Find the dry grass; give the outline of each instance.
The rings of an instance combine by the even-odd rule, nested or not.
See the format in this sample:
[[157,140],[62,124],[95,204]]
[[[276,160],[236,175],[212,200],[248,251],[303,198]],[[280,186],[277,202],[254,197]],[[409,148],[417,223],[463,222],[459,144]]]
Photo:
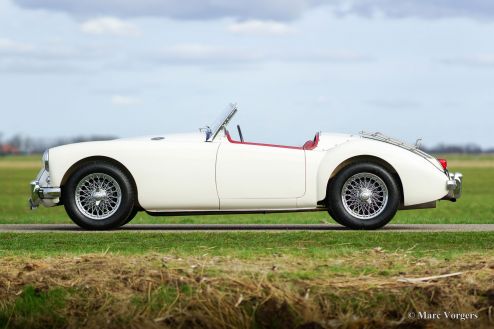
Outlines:
[[[46,328],[50,327],[77,328],[123,327],[138,328],[442,328],[446,327],[485,328],[493,326],[492,309],[494,302],[494,257],[474,255],[453,261],[413,257],[405,253],[388,253],[378,249],[366,255],[356,257],[344,256],[325,261],[293,259],[289,256],[263,258],[256,261],[204,255],[199,257],[155,254],[144,256],[86,255],[78,257],[28,258],[0,258],[0,324],[12,328]],[[408,319],[408,312],[432,312],[477,313],[480,319],[463,321]],[[462,271],[462,275],[419,284],[398,282],[399,277],[417,277],[448,273]],[[43,312],[32,312],[36,298],[43,299]],[[369,267],[382,268],[382,272],[367,274],[365,269]],[[49,313],[45,305],[52,305]],[[353,269],[353,275],[344,272]],[[338,267],[346,268],[341,274]]]
[[0,169],[41,169],[41,161],[5,161],[0,158]]
[[494,160],[490,159],[486,160],[471,160],[465,159],[467,160],[454,160],[448,161],[448,164],[449,168],[494,168]]

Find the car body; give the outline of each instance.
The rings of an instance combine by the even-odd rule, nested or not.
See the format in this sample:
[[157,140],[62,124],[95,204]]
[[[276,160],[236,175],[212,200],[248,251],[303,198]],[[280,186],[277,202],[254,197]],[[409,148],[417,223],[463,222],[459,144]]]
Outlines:
[[[30,207],[64,205],[76,223],[88,229],[107,229],[125,224],[141,209],[152,215],[168,215],[190,213],[226,213],[327,210],[339,222],[353,228],[377,228],[386,224],[398,209],[428,208],[435,207],[437,200],[455,200],[460,197],[462,188],[462,174],[448,172],[447,165],[415,147],[377,133],[344,134],[320,133],[301,146],[290,146],[245,142],[238,127],[242,140],[234,140],[226,127],[238,108],[233,105],[216,124],[194,133],[166,135],[72,144],[51,148],[43,156],[43,167],[35,181],[31,183]],[[126,183],[131,196],[121,217],[110,223],[112,207],[123,207]],[[377,223],[368,224],[373,214],[379,217],[391,201],[393,210]],[[336,192],[331,184],[341,180],[340,174],[349,170],[346,179]],[[90,165],[96,167],[74,182],[72,178]],[[349,224],[342,214],[345,210],[357,220]],[[103,176],[98,178],[98,165],[110,166],[99,170]],[[355,167],[364,164],[361,174]],[[97,210],[106,204],[106,212]],[[331,197],[336,204],[330,204]]]

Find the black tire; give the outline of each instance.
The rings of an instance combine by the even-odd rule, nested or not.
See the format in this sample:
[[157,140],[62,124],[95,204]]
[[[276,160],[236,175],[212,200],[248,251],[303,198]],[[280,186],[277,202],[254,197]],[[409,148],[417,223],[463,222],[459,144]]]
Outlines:
[[[334,212],[331,207],[328,201],[327,203],[326,201],[327,205],[326,203],[328,213],[333,220],[337,223],[341,225],[345,225],[342,223],[341,223],[334,213]],[[329,189],[328,187],[327,195],[329,195]]]
[[[124,224],[133,213],[136,196],[136,192],[133,183],[123,170],[113,164],[106,162],[99,161],[97,162],[91,162],[78,169],[68,180],[63,189],[63,194],[64,206],[67,213],[74,223],[83,228],[91,230],[106,230],[116,228]],[[93,219],[79,209],[76,199],[76,191],[78,184],[92,174],[102,174],[111,177],[116,183],[120,189],[120,203],[114,209],[109,217],[101,219]]]
[[346,226],[345,223],[340,221],[339,219],[334,213],[331,208],[328,207],[328,213],[333,220],[338,224],[345,226]]
[[134,208],[129,216],[126,220],[121,226],[123,226],[127,224],[134,219],[137,214],[138,214],[139,210],[137,207],[134,207]]
[[[380,228],[386,225],[395,215],[399,206],[401,198],[400,190],[393,176],[385,168],[373,163],[357,163],[344,168],[333,180],[328,188],[328,192],[327,199],[330,210],[330,215],[339,223],[347,227],[354,229],[358,229],[371,230]],[[358,174],[376,176],[384,183],[387,190],[387,202],[383,205],[381,210],[376,211],[376,215],[366,219],[360,218],[350,211],[346,209],[342,196],[342,192],[345,184],[349,179],[354,177]]]

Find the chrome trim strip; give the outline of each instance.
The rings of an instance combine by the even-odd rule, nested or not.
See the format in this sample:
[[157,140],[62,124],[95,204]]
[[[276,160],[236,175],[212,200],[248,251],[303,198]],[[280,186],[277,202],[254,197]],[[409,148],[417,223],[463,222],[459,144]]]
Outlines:
[[435,158],[423,151],[419,149],[417,145],[410,145],[399,140],[388,136],[383,134],[379,132],[373,133],[363,131],[359,133],[361,137],[365,138],[379,141],[394,145],[407,150],[416,154],[428,160],[435,160]]

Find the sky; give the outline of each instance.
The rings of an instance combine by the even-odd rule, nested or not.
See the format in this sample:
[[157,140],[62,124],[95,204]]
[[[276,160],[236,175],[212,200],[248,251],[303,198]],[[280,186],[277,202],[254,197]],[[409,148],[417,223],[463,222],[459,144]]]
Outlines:
[[241,124],[245,140],[297,145],[312,137],[316,131],[356,133],[360,131],[378,131],[412,142],[421,137],[425,145],[474,143],[484,147],[494,147],[494,2],[489,0],[375,0],[249,0],[0,0],[0,130],[4,138],[17,134],[40,138],[67,137],[78,135],[110,135],[125,137],[194,131],[211,123],[230,101],[238,103],[239,113],[235,122]]

